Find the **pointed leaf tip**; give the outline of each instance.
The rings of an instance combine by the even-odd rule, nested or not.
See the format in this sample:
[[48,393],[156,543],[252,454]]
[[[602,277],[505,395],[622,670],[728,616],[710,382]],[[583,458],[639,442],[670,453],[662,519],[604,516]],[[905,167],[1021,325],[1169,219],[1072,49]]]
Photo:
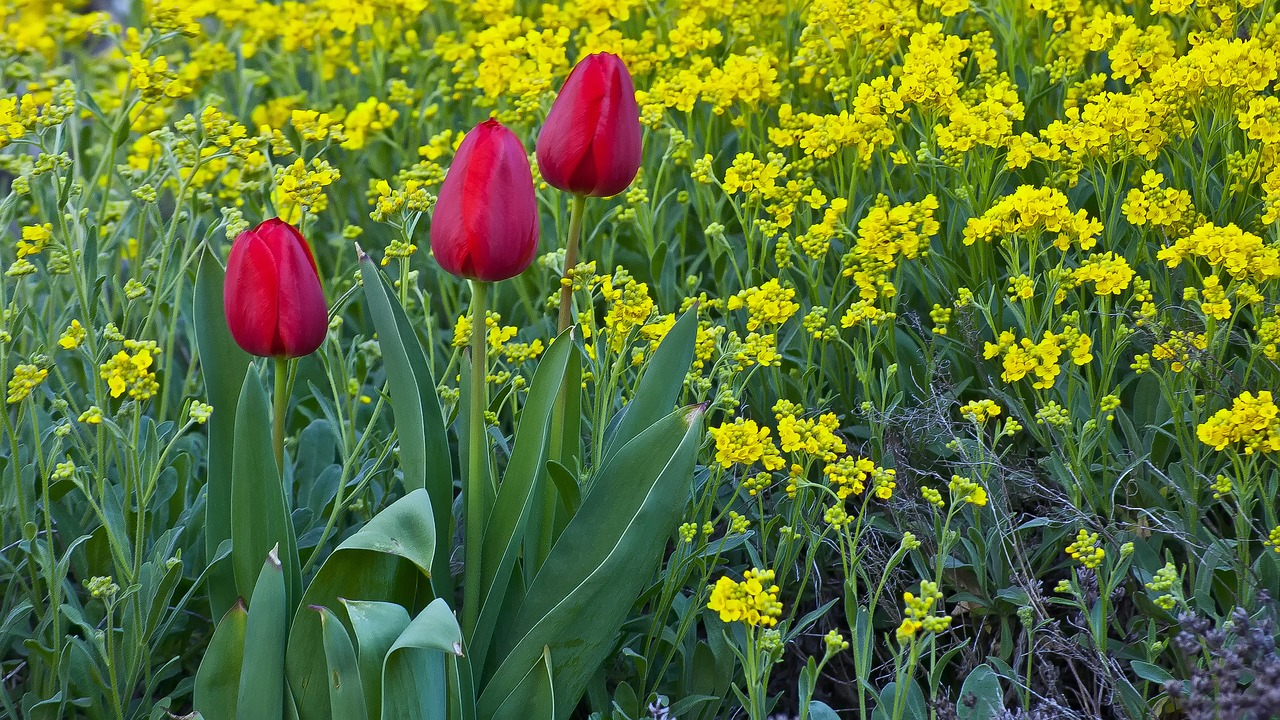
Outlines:
[[354,243],[355,249],[357,253],[357,257],[358,261],[362,262],[368,258],[368,256],[359,243]]
[[690,407],[685,413],[684,418],[686,425],[691,426],[700,418],[704,415],[707,409],[708,403],[704,402]]
[[464,657],[463,646],[458,642],[453,642],[453,652],[459,657]]
[[272,565],[274,569],[278,569],[282,568],[279,556],[279,543],[277,542],[273,547],[271,551],[269,551],[267,561]]

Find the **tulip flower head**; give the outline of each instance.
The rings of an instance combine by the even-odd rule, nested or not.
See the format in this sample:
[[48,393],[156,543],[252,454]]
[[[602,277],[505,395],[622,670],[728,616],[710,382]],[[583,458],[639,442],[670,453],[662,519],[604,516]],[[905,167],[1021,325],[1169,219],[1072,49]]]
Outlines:
[[236,343],[250,354],[265,357],[301,357],[314,352],[324,340],[328,325],[328,310],[314,257],[306,240],[295,227],[277,217],[239,235],[234,242],[229,257],[224,286],[224,309],[228,327]]
[[580,195],[604,197],[620,194],[633,181],[641,163],[642,135],[633,82],[624,62],[610,52],[586,56],[575,66],[558,94],[538,138],[536,152],[540,173],[549,184],[561,190]]
[[539,217],[531,170],[523,145],[514,133],[493,119],[482,122],[466,134],[447,173],[436,202],[430,233],[432,251],[441,267],[452,274],[469,279],[494,282],[518,276],[531,264],[537,252],[539,235]]

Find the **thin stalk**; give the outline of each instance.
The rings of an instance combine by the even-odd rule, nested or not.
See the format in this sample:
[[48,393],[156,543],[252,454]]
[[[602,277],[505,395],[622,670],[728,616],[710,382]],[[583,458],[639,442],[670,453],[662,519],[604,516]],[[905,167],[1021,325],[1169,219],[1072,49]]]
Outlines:
[[288,388],[288,359],[282,356],[275,358],[275,382],[273,398],[273,445],[276,463],[282,478],[285,474],[284,453],[285,425],[289,397]]
[[489,284],[474,279],[471,283],[472,290],[470,351],[471,355],[471,378],[469,391],[469,449],[468,476],[465,488],[465,545],[463,630],[468,638],[474,633],[479,613],[481,567],[482,535],[486,512],[485,506],[487,474],[485,470],[488,450],[485,432],[484,414],[488,404],[487,391],[487,349],[486,324]]
[[578,252],[587,196],[575,195],[572,200],[571,214],[569,232],[565,247],[564,272],[561,283],[558,325],[558,333],[563,331],[570,325],[572,318],[573,278],[572,273],[577,264]]

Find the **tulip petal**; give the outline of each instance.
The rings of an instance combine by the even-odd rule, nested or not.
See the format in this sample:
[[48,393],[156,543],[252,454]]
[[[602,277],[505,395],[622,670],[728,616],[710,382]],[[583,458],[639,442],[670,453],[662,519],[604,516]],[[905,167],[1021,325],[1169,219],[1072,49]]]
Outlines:
[[562,190],[595,196],[610,196],[623,191],[633,180],[640,164],[642,134],[632,81],[621,59],[609,52],[584,57],[570,73],[556,99],[538,138],[537,155],[541,174],[548,183]]
[[233,244],[228,261],[224,287],[224,309],[229,329],[234,339],[245,351],[258,356],[271,356],[277,354],[278,280],[274,258],[270,249],[251,229],[241,234]]
[[284,355],[291,357],[298,357],[310,354],[320,347],[327,333],[328,319],[327,305],[317,273],[314,258],[305,239],[290,225],[291,233],[281,236],[273,250],[278,266],[278,310],[277,337]]
[[494,120],[481,123],[468,133],[458,150],[440,191],[433,215],[430,235],[433,253],[443,269],[455,275],[486,281],[499,281],[519,275],[532,261],[537,252],[538,236],[538,210],[531,172],[523,146],[513,133]]

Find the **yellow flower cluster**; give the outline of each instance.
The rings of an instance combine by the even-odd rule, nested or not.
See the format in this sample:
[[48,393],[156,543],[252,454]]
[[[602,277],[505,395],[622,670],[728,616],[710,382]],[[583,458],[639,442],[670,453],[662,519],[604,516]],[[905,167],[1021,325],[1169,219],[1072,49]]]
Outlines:
[[327,207],[327,200],[323,190],[340,178],[340,171],[323,159],[317,158],[312,160],[309,167],[301,158],[297,158],[292,165],[275,167],[276,198],[282,218],[292,223],[300,223],[303,212],[323,212]]
[[717,612],[722,622],[741,622],[751,627],[774,627],[784,608],[778,598],[780,588],[773,583],[775,575],[772,570],[751,569],[745,572],[742,582],[738,582],[727,576],[720,577],[713,587],[707,606],[710,611]]
[[1232,224],[1222,227],[1207,223],[1194,229],[1190,234],[1159,250],[1156,257],[1172,269],[1178,267],[1182,261],[1191,258],[1202,258],[1215,268],[1222,268],[1235,279],[1251,279],[1257,282],[1280,278],[1280,248],[1264,244],[1263,239]]
[[1256,394],[1246,391],[1233,400],[1231,407],[1220,410],[1196,428],[1197,438],[1220,452],[1230,446],[1245,454],[1275,452],[1280,451],[1280,410],[1274,402],[1271,391],[1261,391]]
[[1105,556],[1105,551],[1099,544],[1099,537],[1097,533],[1090,533],[1080,528],[1074,542],[1067,547],[1066,552],[1071,558],[1078,561],[1085,567],[1092,570],[1098,568]]
[[370,136],[387,130],[399,116],[399,112],[376,98],[369,98],[355,106],[344,118],[344,125],[347,139],[340,145],[345,149],[354,150],[364,148]]
[[907,202],[891,207],[888,197],[881,195],[859,224],[855,244],[842,259],[842,275],[854,279],[862,301],[873,302],[882,296],[890,296],[895,293],[889,275],[897,266],[900,259],[915,259],[928,248],[929,240],[940,230],[940,223],[933,217],[939,206],[937,198],[930,194],[918,203]]
[[827,462],[832,462],[846,450],[845,442],[834,433],[840,428],[838,420],[834,413],[825,413],[815,418],[803,418],[799,415],[801,409],[788,401],[780,399],[773,409],[778,420],[778,440],[783,452],[802,452],[819,458]]
[[800,307],[794,300],[796,293],[794,289],[782,286],[777,278],[768,281],[761,286],[749,288],[729,298],[727,304],[728,310],[748,309],[748,320],[746,326],[749,331],[757,330],[764,326],[774,326],[781,325],[794,316]]
[[125,340],[123,349],[100,366],[100,378],[107,382],[110,393],[113,398],[118,398],[127,392],[131,399],[141,401],[147,400],[160,390],[153,367],[154,355],[158,350],[156,343],[152,341]]
[[1157,595],[1153,602],[1159,607],[1165,610],[1172,610],[1177,603],[1173,591],[1179,580],[1177,568],[1172,562],[1168,562],[1159,570],[1155,573],[1151,581],[1144,586]]
[[980,483],[959,475],[953,475],[948,485],[953,502],[967,503],[979,507],[986,506],[988,498],[986,490]]
[[31,364],[19,364],[14,369],[14,373],[7,386],[7,404],[14,404],[20,402],[28,397],[34,389],[44,381],[48,375],[48,370]]
[[1013,332],[1008,330],[1001,332],[995,343],[987,342],[984,346],[984,359],[1003,357],[1002,379],[1010,384],[1030,375],[1034,375],[1033,388],[1047,389],[1052,387],[1060,371],[1061,359],[1064,350],[1069,350],[1072,362],[1078,365],[1084,365],[1092,361],[1092,341],[1088,335],[1068,325],[1061,334],[1047,331],[1039,342],[1033,342],[1029,337],[1018,340]]
[[1190,193],[1185,190],[1163,187],[1164,175],[1149,169],[1141,178],[1143,188],[1132,188],[1128,192],[1121,208],[1129,222],[1137,226],[1151,226],[1161,230],[1170,236],[1185,236],[1197,223],[1197,214],[1193,207]]
[[[612,352],[621,352],[633,330],[640,329],[649,322],[655,311],[655,304],[648,292],[648,285],[629,277],[622,281],[621,277],[603,277],[601,281],[601,293],[608,306],[604,321]],[[622,282],[621,288],[616,286],[616,282]]]
[[48,245],[52,238],[52,224],[46,223],[41,225],[28,225],[22,227],[21,236],[16,245],[16,254],[19,259],[40,254]]
[[750,466],[758,462],[770,470],[781,469],[785,464],[770,435],[770,428],[760,426],[752,419],[736,418],[732,423],[725,423],[708,431],[715,443],[716,449],[716,459],[725,469],[734,465]]
[[843,150],[851,148],[862,158],[870,156],[875,150],[892,146],[896,140],[892,121],[904,108],[902,100],[894,90],[892,78],[876,78],[859,86],[855,94],[852,111],[843,111],[838,114],[819,114],[795,111],[791,104],[781,104],[778,111],[778,124],[768,130],[770,141],[780,148],[799,147],[807,157],[820,161],[835,157]]
[[84,341],[87,336],[87,331],[78,320],[73,319],[69,325],[60,336],[58,343],[63,349],[72,350],[78,347]]
[[1113,252],[1091,254],[1078,268],[1071,271],[1067,284],[1073,287],[1093,282],[1095,294],[1102,296],[1119,294],[1129,287],[1135,273],[1123,256],[1120,256]]
[[963,231],[963,241],[966,246],[980,240],[988,241],[1015,235],[1031,237],[1043,232],[1056,233],[1052,243],[1059,249],[1065,251],[1073,244],[1081,250],[1087,250],[1094,246],[1102,228],[1101,222],[1089,217],[1084,209],[1071,213],[1066,195],[1053,188],[1022,185],[1012,194],[1002,198],[981,216],[970,219]]
[[1275,526],[1277,527],[1272,528],[1267,537],[1263,544],[1278,553],[1280,553],[1280,525]]
[[1171,332],[1169,338],[1153,347],[1150,358],[1164,362],[1168,362],[1172,371],[1176,373],[1182,372],[1191,360],[1193,352],[1206,350],[1208,343],[1208,337],[1203,333],[1196,333],[1176,330]]
[[979,424],[984,423],[988,420],[994,419],[1002,413],[1002,407],[994,401],[989,399],[983,399],[981,400],[968,402],[961,406],[959,410],[962,417]]
[[919,598],[910,592],[903,593],[904,607],[904,617],[895,634],[899,642],[905,644],[915,640],[920,633],[941,633],[950,626],[951,616],[943,614],[935,614],[934,607],[944,599],[935,581],[921,581]]
[[842,501],[852,495],[862,495],[869,483],[875,495],[883,500],[889,500],[896,485],[896,471],[877,466],[872,460],[860,457],[856,458],[846,455],[833,462],[829,462],[824,468],[824,473],[827,479],[835,488],[837,495]]

